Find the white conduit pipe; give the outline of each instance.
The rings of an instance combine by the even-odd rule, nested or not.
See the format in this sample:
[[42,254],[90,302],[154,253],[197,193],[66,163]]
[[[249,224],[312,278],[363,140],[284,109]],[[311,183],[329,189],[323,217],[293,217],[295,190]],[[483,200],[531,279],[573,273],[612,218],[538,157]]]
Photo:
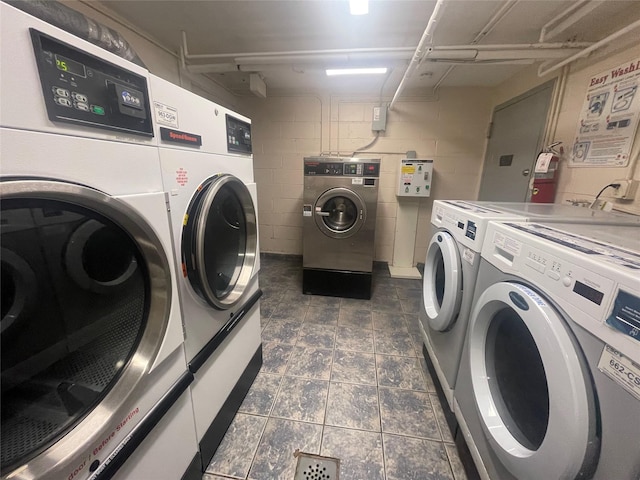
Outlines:
[[542,27],[539,38],[540,43],[544,42],[548,29],[553,25],[559,22],[566,17],[573,13],[580,8],[585,4],[590,2],[592,0],[579,0],[572,4],[566,9],[562,12],[553,18]]
[[444,0],[438,0],[433,11],[426,28],[418,45],[411,61],[405,72],[403,77],[399,85],[389,106],[389,110],[393,110],[394,107],[397,100],[404,89],[408,80],[422,60],[425,54],[429,51],[430,47],[426,46],[431,43],[431,37],[436,24],[437,18],[440,10],[444,4]]
[[550,30],[545,30],[541,31],[541,36],[544,35],[544,38],[553,38],[558,36],[564,32],[573,25],[596,9],[603,3],[609,0],[590,0],[588,3]]
[[439,46],[433,47],[433,51],[439,51],[464,50],[473,49],[481,51],[498,51],[521,50],[525,50],[568,49],[584,48],[592,46],[594,42],[557,42],[555,43],[534,43],[512,44],[471,44],[465,45]]
[[335,54],[338,55],[361,54],[370,53],[374,54],[383,53],[391,53],[400,52],[409,53],[414,50],[410,47],[396,47],[374,48],[336,49],[312,50],[288,51],[264,52],[228,53],[216,54],[189,54],[187,43],[187,35],[185,31],[182,31],[182,47],[185,58],[189,60],[198,59],[216,59],[231,58],[254,57],[291,56],[300,56],[329,55]]
[[516,5],[520,0],[509,0],[502,5],[502,6],[487,23],[476,36],[471,43],[476,44],[481,41],[484,37],[493,31],[493,30],[506,16]]
[[543,137],[543,145],[548,145],[554,142],[561,106],[564,95],[565,86],[568,73],[568,67],[565,66],[559,76],[554,89],[547,123]]
[[[475,37],[471,44],[476,45],[498,25],[516,5],[520,0],[509,0],[500,8]],[[441,85],[451,73],[454,70],[455,66],[451,64],[437,82],[433,88],[433,91],[437,93]],[[473,49],[477,52],[479,50]]]
[[640,20],[635,22],[607,37],[595,43],[574,55],[548,68],[545,68],[545,63],[541,64],[538,70],[538,76],[542,77],[553,71],[554,71],[576,60],[584,57],[601,47],[639,27],[640,27]]

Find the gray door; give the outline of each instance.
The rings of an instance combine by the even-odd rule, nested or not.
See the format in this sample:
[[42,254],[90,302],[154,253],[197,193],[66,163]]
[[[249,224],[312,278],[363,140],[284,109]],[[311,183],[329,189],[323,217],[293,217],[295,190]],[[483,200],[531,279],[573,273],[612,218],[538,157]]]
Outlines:
[[493,114],[491,134],[487,149],[479,193],[479,200],[522,202],[528,200],[529,182],[537,155],[541,149],[548,110],[555,80],[551,81],[497,107]]

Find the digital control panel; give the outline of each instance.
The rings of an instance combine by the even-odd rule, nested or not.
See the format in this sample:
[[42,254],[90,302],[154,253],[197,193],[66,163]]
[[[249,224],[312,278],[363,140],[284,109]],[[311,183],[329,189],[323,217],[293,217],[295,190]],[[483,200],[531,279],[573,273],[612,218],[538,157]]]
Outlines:
[[147,81],[144,77],[112,64],[51,37],[34,29],[30,29],[48,116],[51,121],[58,121],[105,129],[121,131],[152,137],[153,127],[151,119]]
[[230,115],[226,114],[226,121],[227,145],[229,152],[234,152],[250,154],[252,153],[251,125]]
[[304,176],[338,176],[361,177],[379,177],[379,163],[373,162],[334,162],[312,161],[305,161],[304,166]]
[[[582,326],[616,350],[640,363],[640,355],[637,346],[640,341],[640,293],[638,289],[637,274],[640,270],[639,253],[593,239],[540,224],[514,223],[491,224],[483,247],[482,256],[506,273],[516,274],[554,300],[570,319]],[[541,237],[547,241],[540,242]]]

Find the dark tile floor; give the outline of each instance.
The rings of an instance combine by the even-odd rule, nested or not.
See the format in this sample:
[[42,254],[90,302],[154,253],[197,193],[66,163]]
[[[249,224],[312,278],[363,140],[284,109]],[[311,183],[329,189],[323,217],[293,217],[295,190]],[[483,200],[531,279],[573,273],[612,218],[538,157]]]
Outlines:
[[303,452],[341,458],[341,480],[386,480],[467,479],[463,469],[422,355],[422,342],[417,325],[421,290],[420,281],[391,279],[386,266],[376,264],[372,300],[365,300],[303,295],[301,291],[302,267],[300,257],[267,255],[262,258],[260,283],[264,293],[261,303],[264,363],[260,372],[207,470],[202,480],[241,479],[293,479],[296,462],[293,453],[297,449]]

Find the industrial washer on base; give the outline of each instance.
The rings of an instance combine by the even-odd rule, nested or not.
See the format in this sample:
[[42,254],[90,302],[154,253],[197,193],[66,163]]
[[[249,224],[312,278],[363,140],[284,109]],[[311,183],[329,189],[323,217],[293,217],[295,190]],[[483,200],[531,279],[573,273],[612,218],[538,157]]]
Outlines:
[[380,160],[374,159],[323,157],[306,157],[304,161],[303,249],[303,293],[345,297],[370,298],[372,274]]

